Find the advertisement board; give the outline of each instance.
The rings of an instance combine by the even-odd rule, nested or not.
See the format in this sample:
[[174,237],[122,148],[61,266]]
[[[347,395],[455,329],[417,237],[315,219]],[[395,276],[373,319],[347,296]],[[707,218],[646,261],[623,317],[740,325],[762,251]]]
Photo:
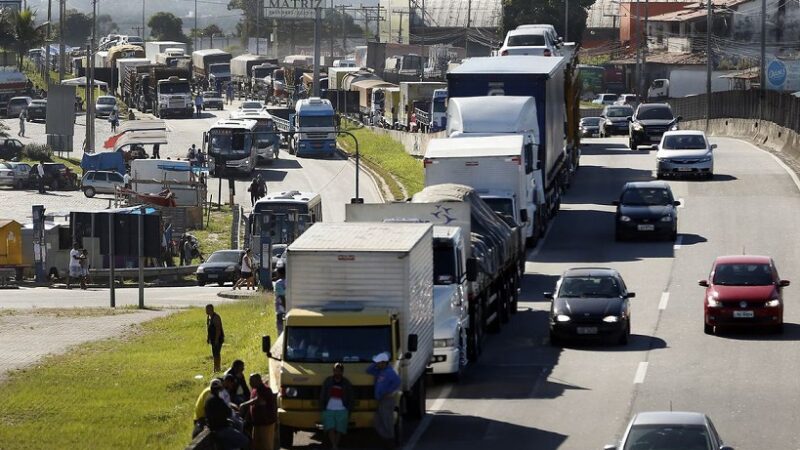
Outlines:
[[790,92],[795,92],[800,91],[800,60],[795,60],[775,58],[768,58],[766,65],[766,85],[767,89]]

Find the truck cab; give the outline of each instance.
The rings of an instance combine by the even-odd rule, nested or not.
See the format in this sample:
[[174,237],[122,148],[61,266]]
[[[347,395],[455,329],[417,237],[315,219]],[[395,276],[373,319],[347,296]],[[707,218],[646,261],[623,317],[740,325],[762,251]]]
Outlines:
[[661,99],[669,97],[669,89],[670,81],[667,79],[654,79],[648,89],[648,100],[651,101],[655,99]]
[[298,156],[314,155],[333,156],[336,150],[336,134],[335,113],[330,100],[313,97],[298,101],[295,107],[294,124],[293,148]]
[[209,65],[208,70],[209,73],[208,78],[210,86],[216,87],[217,83],[226,83],[230,81],[231,79],[230,63],[214,63]]

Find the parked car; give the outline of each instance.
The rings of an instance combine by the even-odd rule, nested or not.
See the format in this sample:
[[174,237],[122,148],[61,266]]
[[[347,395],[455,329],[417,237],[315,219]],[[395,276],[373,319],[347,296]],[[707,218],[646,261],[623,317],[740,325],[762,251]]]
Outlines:
[[656,156],[657,162],[656,174],[659,179],[668,175],[672,176],[687,175],[699,176],[709,179],[713,178],[713,170],[714,166],[713,151],[717,144],[710,144],[703,131],[681,130],[679,131],[669,131],[664,134],[658,148]]
[[635,236],[660,237],[675,241],[677,234],[677,207],[681,202],[674,199],[670,186],[662,181],[650,181],[646,182],[630,182],[626,183],[618,200],[612,203],[617,206],[616,217],[615,237],[618,241]]
[[620,94],[618,98],[614,104],[617,105],[628,105],[634,107],[638,105],[639,101],[637,95],[633,94]]
[[[45,186],[53,190],[74,190],[78,188],[78,182],[77,175],[62,163],[44,163],[45,181]],[[31,186],[38,186],[39,179],[38,168],[39,164],[35,164],[31,169],[29,173],[29,180],[28,184]]]
[[35,100],[32,100],[27,109],[27,121],[42,120],[46,120],[47,103],[47,99],[39,99]]
[[0,165],[0,186],[14,187],[15,182],[13,169],[5,167],[4,165]]
[[86,197],[90,198],[95,196],[97,193],[106,194],[114,194],[120,188],[124,187],[124,177],[115,171],[89,171],[84,173],[81,183],[81,187]]
[[117,102],[115,97],[111,96],[99,96],[96,103],[95,108],[95,115],[98,117],[108,117],[115,108],[117,108]]
[[608,93],[600,93],[592,102],[593,104],[606,105],[612,105],[618,98],[618,94]]
[[629,299],[635,297],[635,293],[629,292],[619,272],[609,268],[575,268],[566,270],[556,284],[556,291],[545,293],[545,297],[551,300],[550,317],[550,342],[555,345],[567,338],[609,338],[622,345],[627,344],[630,336],[631,309]]
[[676,450],[734,450],[729,446],[725,445],[710,418],[704,414],[695,412],[663,411],[665,412],[644,412],[636,414],[630,422],[619,443],[605,446],[603,450],[626,450],[641,449]]
[[219,92],[213,91],[206,91],[202,92],[203,98],[203,109],[207,109],[214,108],[218,110],[224,110],[224,100],[222,96]]
[[784,304],[782,288],[789,286],[790,282],[780,278],[774,260],[767,256],[737,255],[718,257],[714,262],[708,279],[699,281],[699,285],[706,288],[704,298],[704,330],[706,334],[713,334],[721,327],[764,327],[778,333],[783,331]]
[[639,145],[656,143],[660,142],[663,135],[666,131],[674,131],[678,129],[678,123],[683,117],[675,117],[669,105],[664,103],[647,103],[639,105],[636,109],[629,125],[629,146],[631,150],[636,150]]
[[498,52],[499,56],[516,55],[555,56],[559,54],[557,43],[553,39],[551,33],[547,30],[543,28],[529,28],[523,27],[507,32],[503,45]]
[[6,138],[0,138],[0,159],[8,160],[17,159],[21,157],[24,146],[18,139]]
[[208,259],[199,265],[196,272],[197,283],[200,287],[212,282],[216,282],[219,286],[223,286],[225,282],[234,282],[238,280],[241,269],[241,263],[244,250],[219,250],[210,255]]
[[14,180],[13,186],[18,189],[22,189],[27,185],[31,168],[30,164],[19,162],[0,162],[0,168],[10,169],[13,172]]
[[608,137],[617,134],[627,134],[628,132],[629,121],[630,121],[634,111],[631,106],[610,105],[605,107],[601,115],[603,119],[600,124],[600,137]]
[[599,136],[600,123],[603,119],[600,117],[586,117],[581,119],[579,124],[581,136],[586,137],[594,137]]
[[28,97],[11,97],[11,100],[8,101],[8,105],[6,111],[6,116],[11,117],[19,117],[19,115],[23,109],[27,109],[33,100],[32,98]]

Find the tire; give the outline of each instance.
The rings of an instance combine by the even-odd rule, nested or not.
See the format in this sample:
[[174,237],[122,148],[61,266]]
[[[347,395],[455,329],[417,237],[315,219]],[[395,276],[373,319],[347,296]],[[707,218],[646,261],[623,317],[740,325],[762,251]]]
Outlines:
[[669,238],[668,240],[672,242],[675,242],[677,239],[678,234],[677,231],[673,231],[669,236]]
[[85,188],[84,189],[84,193],[87,198],[91,198],[95,196],[96,192],[96,190],[92,187],[87,187]]
[[628,322],[625,329],[621,334],[618,341],[618,344],[622,345],[626,345],[629,343],[630,333],[630,323],[628,320]]
[[705,178],[708,182],[709,181],[713,180],[714,176],[713,172],[710,172],[706,174]]
[[[501,329],[501,322],[502,308],[501,304],[503,300],[502,295],[502,291],[496,293],[495,305],[492,306],[492,311],[496,313],[494,320],[491,324],[487,323],[484,324],[486,331],[490,333],[499,333]],[[493,314],[487,314],[484,319],[488,319]]]
[[471,328],[467,330],[468,346],[468,358],[470,362],[477,362],[482,352],[482,346],[484,334],[483,331],[483,313],[481,305],[476,305],[476,311],[474,311],[470,321]]
[[707,335],[714,335],[715,333],[714,326],[710,325],[704,323],[704,333]]
[[199,281],[198,279],[197,284],[200,288],[201,287],[205,286],[206,283],[202,281]]
[[218,281],[217,283],[219,287],[220,287],[224,286],[225,282],[223,281]]
[[551,329],[549,333],[549,338],[551,346],[559,346],[559,348],[562,344],[562,341]]
[[293,447],[294,431],[292,428],[286,426],[280,425],[278,430],[279,436],[280,446],[284,449],[288,449]]

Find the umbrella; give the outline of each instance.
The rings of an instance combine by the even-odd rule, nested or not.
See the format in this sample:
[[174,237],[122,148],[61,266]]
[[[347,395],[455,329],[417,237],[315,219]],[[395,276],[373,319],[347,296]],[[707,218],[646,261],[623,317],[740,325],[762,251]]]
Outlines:
[[[71,79],[63,80],[62,85],[78,86],[83,87],[87,87],[87,80],[85,76]],[[103,88],[107,88],[107,83],[99,80],[94,80],[94,85]]]

